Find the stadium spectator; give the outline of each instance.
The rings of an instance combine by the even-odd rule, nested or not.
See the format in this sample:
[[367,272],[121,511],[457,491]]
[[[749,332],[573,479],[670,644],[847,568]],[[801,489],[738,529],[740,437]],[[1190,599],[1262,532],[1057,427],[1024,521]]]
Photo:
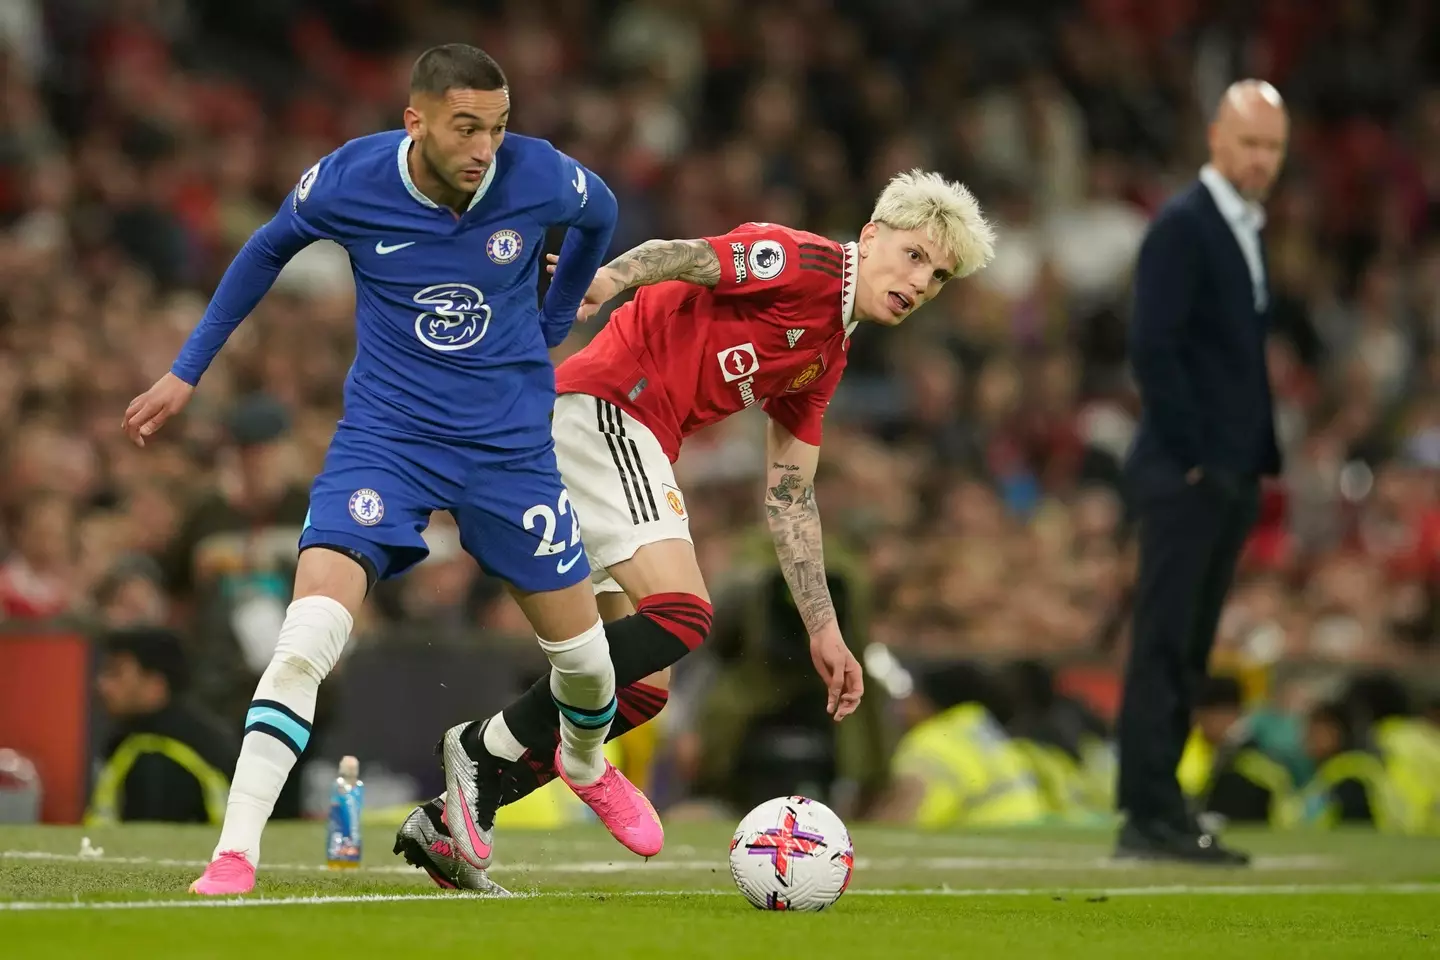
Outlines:
[[44,620],[67,613],[82,601],[75,578],[79,545],[76,534],[73,502],[60,493],[50,492],[35,495],[26,501],[15,525],[14,551],[0,567],[0,614],[15,619]]
[[117,630],[126,628],[159,627],[166,625],[169,618],[169,601],[165,592],[160,569],[154,561],[144,556],[129,556],[119,559],[107,572],[95,590],[96,616],[106,628]]
[[892,764],[892,783],[874,815],[887,822],[911,823],[930,828],[950,826],[1009,826],[1036,823],[1048,812],[1041,785],[1026,755],[1006,733],[1002,722],[1009,719],[1013,705],[985,670],[967,662],[932,669],[923,674],[916,690],[905,702],[908,729],[898,745]]
[[1110,733],[1104,721],[1084,702],[1057,690],[1053,670],[1038,660],[1012,662],[1001,670],[997,679],[1013,711],[1005,727],[1016,747],[1022,752],[1039,785],[1051,818],[1082,820],[1108,815],[1114,804],[1114,765]]
[[1196,699],[1194,727],[1187,742],[1178,771],[1179,780],[1195,814],[1219,815],[1226,823],[1281,824],[1293,788],[1289,771],[1260,747],[1245,709],[1241,685],[1236,679],[1226,676],[1207,677]]
[[1411,824],[1404,800],[1381,760],[1374,752],[1365,749],[1346,708],[1342,703],[1325,703],[1317,706],[1308,717],[1305,747],[1316,768],[1314,776],[1296,797],[1295,818],[1304,825],[1329,827],[1345,824],[1370,824],[1387,831],[1405,831]]
[[1366,731],[1367,738],[1377,751],[1405,809],[1404,820],[1407,830],[1432,831],[1440,827],[1440,751],[1440,729],[1415,714],[1412,696],[1398,677],[1384,672],[1369,672],[1353,678],[1343,696],[1352,727]]
[[179,637],[168,631],[151,627],[112,632],[100,640],[103,655],[96,682],[97,693],[113,724],[87,814],[87,823],[146,821],[220,823],[238,748],[213,718],[182,701],[188,681],[188,666]]

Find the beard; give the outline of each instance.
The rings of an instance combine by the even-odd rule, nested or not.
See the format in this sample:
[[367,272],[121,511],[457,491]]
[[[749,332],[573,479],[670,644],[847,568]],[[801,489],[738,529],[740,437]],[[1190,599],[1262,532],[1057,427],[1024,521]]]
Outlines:
[[444,163],[432,155],[429,142],[427,139],[420,144],[420,158],[427,170],[436,180],[447,188],[463,194],[473,193],[477,185],[465,183],[456,176],[448,172]]

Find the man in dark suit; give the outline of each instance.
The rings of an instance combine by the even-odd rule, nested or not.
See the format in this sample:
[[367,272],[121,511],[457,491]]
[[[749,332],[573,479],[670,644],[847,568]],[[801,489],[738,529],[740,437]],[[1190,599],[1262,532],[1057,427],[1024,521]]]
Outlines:
[[1268,83],[1250,80],[1233,84],[1223,99],[1208,130],[1211,159],[1191,186],[1166,204],[1148,230],[1137,262],[1130,350],[1143,408],[1141,426],[1125,468],[1138,525],[1140,561],[1134,599],[1132,640],[1119,721],[1119,806],[1126,816],[1117,855],[1239,865],[1249,861],[1202,830],[1186,806],[1176,775],[1222,608],[1242,546],[1258,512],[1260,477],[1279,472],[1266,361],[1269,298],[1260,232],[1265,218],[1261,204],[1283,163],[1289,122],[1279,93]]

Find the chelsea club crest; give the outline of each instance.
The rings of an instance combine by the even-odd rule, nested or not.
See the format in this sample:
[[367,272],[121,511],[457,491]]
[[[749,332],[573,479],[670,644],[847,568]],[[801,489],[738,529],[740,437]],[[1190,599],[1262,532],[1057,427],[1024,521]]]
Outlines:
[[357,524],[368,527],[376,525],[383,519],[385,510],[382,498],[373,488],[363,488],[353,492],[348,505],[350,514]]
[[523,241],[521,235],[511,229],[502,229],[493,234],[487,242],[486,248],[487,254],[492,261],[501,265],[509,264],[518,258],[521,252]]

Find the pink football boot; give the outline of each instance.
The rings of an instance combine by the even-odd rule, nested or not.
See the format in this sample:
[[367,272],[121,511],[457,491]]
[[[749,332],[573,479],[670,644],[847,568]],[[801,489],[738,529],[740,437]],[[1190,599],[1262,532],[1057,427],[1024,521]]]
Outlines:
[[206,868],[203,874],[189,888],[191,893],[209,896],[237,895],[250,893],[255,887],[255,868],[242,852],[235,851],[223,851]]
[[561,747],[556,747],[555,768],[559,776],[586,805],[590,807],[615,838],[630,851],[647,858],[657,855],[663,849],[664,831],[657,814],[647,797],[607,760],[604,774],[593,784],[582,786],[576,784],[566,775],[561,756]]

